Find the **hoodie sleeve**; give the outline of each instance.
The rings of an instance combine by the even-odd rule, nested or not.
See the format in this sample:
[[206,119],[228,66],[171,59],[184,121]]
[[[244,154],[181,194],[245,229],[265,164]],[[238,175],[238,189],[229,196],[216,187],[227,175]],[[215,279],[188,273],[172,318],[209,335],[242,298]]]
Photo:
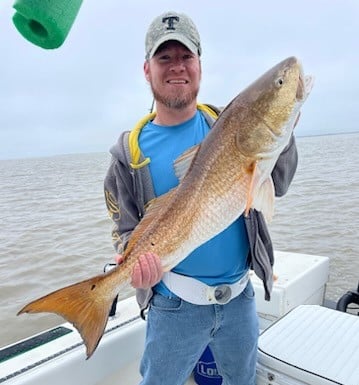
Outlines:
[[[148,167],[144,167],[139,170],[132,169],[129,165],[130,156],[128,150],[124,143],[128,143],[128,132],[124,132],[120,137],[117,144],[111,148],[112,159],[104,181],[104,188],[105,200],[109,215],[113,221],[114,224],[112,232],[113,244],[117,253],[122,254],[126,247],[129,239],[133,230],[137,225],[144,214],[145,208],[145,204],[154,197],[154,193],[151,178],[149,172]],[[148,308],[149,301],[153,294],[151,289],[136,289],[136,295],[137,301],[141,310],[141,315],[144,319],[144,311]]]
[[280,155],[272,172],[272,177],[275,188],[275,195],[278,197],[285,195],[291,183],[297,168],[298,160],[298,154],[294,135],[292,135],[291,139]]
[[112,232],[112,238],[114,247],[117,253],[122,254],[126,246],[131,233],[138,223],[140,219],[138,204],[134,196],[133,177],[130,171],[126,165],[126,157],[121,145],[122,137],[120,137],[118,144],[111,149],[112,157],[111,162],[104,181],[104,188],[105,200],[108,212],[114,224]]

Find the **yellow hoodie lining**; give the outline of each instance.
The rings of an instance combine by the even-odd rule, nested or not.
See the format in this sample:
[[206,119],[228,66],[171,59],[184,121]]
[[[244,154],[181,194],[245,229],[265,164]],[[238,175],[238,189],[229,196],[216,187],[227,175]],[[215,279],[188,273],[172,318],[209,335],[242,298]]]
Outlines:
[[[131,160],[130,166],[134,169],[138,169],[144,167],[150,163],[150,158],[146,158],[141,162],[139,162],[141,154],[141,152],[138,139],[142,129],[147,123],[155,118],[156,113],[155,111],[149,114],[148,114],[141,119],[131,131],[129,135],[129,148],[130,152]],[[203,104],[197,104],[197,109],[202,111],[206,113],[215,119],[217,118],[218,114],[208,106]]]

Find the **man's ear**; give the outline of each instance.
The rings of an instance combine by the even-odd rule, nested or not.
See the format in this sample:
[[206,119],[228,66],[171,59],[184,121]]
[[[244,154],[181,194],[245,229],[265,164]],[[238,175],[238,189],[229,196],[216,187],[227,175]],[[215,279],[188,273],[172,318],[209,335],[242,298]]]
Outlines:
[[148,82],[150,81],[149,72],[149,62],[146,60],[144,63],[144,73],[145,77]]

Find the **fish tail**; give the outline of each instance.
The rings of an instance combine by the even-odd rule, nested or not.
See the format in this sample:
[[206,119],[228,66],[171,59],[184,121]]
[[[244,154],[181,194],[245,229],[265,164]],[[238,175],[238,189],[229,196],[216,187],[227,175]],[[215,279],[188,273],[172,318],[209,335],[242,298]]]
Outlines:
[[35,313],[48,312],[58,314],[74,325],[80,334],[85,344],[87,359],[92,355],[99,343],[103,335],[113,301],[116,296],[115,290],[111,290],[106,282],[108,275],[104,274],[60,289],[31,302],[22,308],[17,315],[24,313]]

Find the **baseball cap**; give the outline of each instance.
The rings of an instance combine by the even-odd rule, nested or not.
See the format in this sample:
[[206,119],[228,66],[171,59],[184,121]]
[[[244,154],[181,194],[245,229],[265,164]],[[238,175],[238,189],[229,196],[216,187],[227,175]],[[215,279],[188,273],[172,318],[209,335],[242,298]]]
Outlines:
[[194,23],[186,14],[170,11],[162,14],[155,18],[150,25],[147,33],[145,41],[146,59],[148,60],[152,58],[161,44],[170,40],[175,40],[183,44],[191,51],[196,54],[201,55],[201,49],[199,33]]

